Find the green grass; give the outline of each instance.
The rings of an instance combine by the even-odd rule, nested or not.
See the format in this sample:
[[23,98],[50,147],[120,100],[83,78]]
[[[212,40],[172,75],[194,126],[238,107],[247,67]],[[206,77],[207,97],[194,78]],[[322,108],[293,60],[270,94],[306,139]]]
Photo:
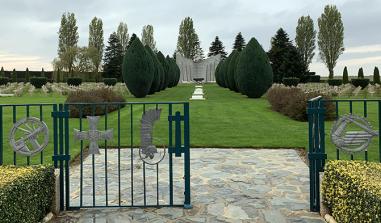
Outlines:
[[[203,101],[190,101],[190,112],[191,146],[195,147],[262,148],[308,148],[308,126],[306,122],[298,122],[271,110],[270,106],[265,98],[257,99],[250,99],[242,95],[217,86],[213,84],[205,84],[205,89],[207,100]],[[177,87],[160,92],[142,99],[137,99],[130,96],[126,98],[127,101],[136,102],[156,102],[179,101],[188,101],[194,89],[194,85],[180,85]],[[61,103],[65,101],[65,96],[36,94],[21,97],[0,98],[0,104],[49,103]],[[131,143],[131,106],[121,109],[120,115],[121,119],[120,126],[121,146],[130,147]],[[5,163],[13,163],[13,154],[11,148],[5,140],[12,125],[12,108],[3,108],[3,119],[4,159]],[[154,136],[156,144],[168,144],[168,124],[166,116],[168,115],[168,106],[160,106],[163,110],[160,121],[155,124]],[[133,145],[138,146],[140,142],[139,128],[143,105],[133,105]],[[70,119],[70,152],[73,157],[80,153],[80,143],[72,139],[73,128],[79,128],[79,119]],[[118,113],[114,112],[107,115],[107,128],[114,128],[114,139],[108,142],[108,146],[116,146],[118,142],[117,133]],[[327,150],[329,158],[334,158],[336,153],[335,149],[330,142],[329,135],[332,122],[326,122],[326,134]],[[377,108],[376,104],[369,104],[368,111],[370,120],[374,127],[378,130]],[[378,139],[375,139],[369,149],[369,160],[378,160]],[[53,129],[52,121],[50,117],[51,107],[43,108],[44,120],[48,125],[49,129]],[[44,162],[51,162],[53,140],[51,135],[51,142],[44,152]],[[362,114],[363,104],[355,103],[353,113]],[[26,116],[25,107],[17,110],[17,120]],[[348,105],[344,104],[339,107],[340,114],[348,113]],[[39,116],[39,108],[30,108],[30,116]],[[17,161],[22,163],[26,162],[26,158],[17,156]],[[99,129],[104,128],[104,116],[99,124]],[[182,106],[174,106],[174,111],[182,111]],[[39,162],[39,156],[32,157],[32,162]],[[87,130],[87,121],[83,119],[83,129]],[[145,106],[145,109],[154,108],[154,106]],[[342,154],[341,158],[348,158],[347,155]]]

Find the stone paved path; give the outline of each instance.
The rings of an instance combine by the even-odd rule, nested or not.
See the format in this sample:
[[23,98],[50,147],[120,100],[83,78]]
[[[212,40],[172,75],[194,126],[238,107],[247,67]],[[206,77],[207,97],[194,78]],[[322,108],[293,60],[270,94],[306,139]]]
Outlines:
[[[53,222],[106,222],[110,223],[123,222],[269,222],[273,223],[296,222],[325,222],[315,213],[309,212],[309,187],[308,168],[294,150],[276,149],[191,149],[191,188],[193,209],[187,210],[180,208],[149,208],[145,209],[135,208],[120,208],[82,209],[81,211],[65,212]],[[108,150],[108,196],[109,206],[119,202],[118,196],[117,159],[116,150]],[[101,155],[95,157],[96,171],[96,205],[102,205],[105,200],[104,179],[104,149]],[[83,197],[82,204],[88,204],[92,202],[92,180],[91,157],[87,157],[84,163],[83,173],[84,179]],[[167,159],[164,159],[159,172],[159,203],[164,205],[168,201],[167,186],[168,178]],[[177,159],[174,170],[175,182],[175,203],[182,203],[182,159]],[[71,189],[72,205],[79,204],[80,193],[79,186],[80,170],[78,166],[71,169]],[[147,179],[155,180],[147,188],[147,202],[156,203],[156,168],[152,166],[146,169]],[[121,204],[130,205],[131,198],[130,174],[121,174],[126,177],[121,179]],[[143,182],[134,178],[134,204],[142,203],[142,197],[136,189],[143,188],[139,185]],[[142,170],[138,157],[135,151],[133,174],[138,177]],[[131,173],[131,167],[130,162],[121,162],[121,173]],[[121,158],[130,155],[129,149],[121,152]],[[154,190],[151,194],[150,189]]]

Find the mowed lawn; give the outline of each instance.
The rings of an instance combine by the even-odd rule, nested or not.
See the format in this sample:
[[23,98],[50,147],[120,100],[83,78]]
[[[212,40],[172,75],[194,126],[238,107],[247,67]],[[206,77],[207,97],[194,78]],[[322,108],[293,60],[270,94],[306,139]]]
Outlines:
[[[203,101],[190,101],[191,147],[257,148],[308,148],[308,126],[306,122],[298,122],[271,110],[266,98],[256,99],[250,99],[242,95],[217,86],[213,84],[205,84],[204,87],[207,99]],[[140,142],[140,120],[143,109],[155,108],[155,105],[148,105],[144,107],[140,105],[122,107],[120,112],[113,112],[102,118],[99,123],[99,129],[114,128],[114,139],[107,142],[107,146],[120,146],[128,149],[131,145],[138,146]],[[194,89],[194,85],[183,84],[177,87],[160,92],[142,99],[137,99],[131,96],[125,99],[131,102],[170,102],[188,101]],[[36,93],[32,95],[27,94],[22,97],[0,98],[0,104],[49,103],[62,103],[66,100],[64,96],[52,94],[47,95]],[[4,163],[13,163],[13,153],[8,143],[7,137],[13,121],[12,107],[3,107],[3,135]],[[163,110],[161,118],[155,126],[154,133],[156,145],[168,145],[168,106],[158,106]],[[81,152],[81,144],[72,137],[74,128],[79,129],[80,119],[70,119],[70,154],[74,157]],[[330,142],[329,135],[332,122],[326,122],[326,139],[329,158],[335,158],[336,151]],[[369,104],[368,115],[374,127],[378,129],[377,104]],[[379,160],[378,139],[374,139],[369,150],[370,160]],[[51,130],[49,147],[44,150],[44,162],[51,162],[51,156],[53,152],[53,139]],[[49,128],[53,130],[52,121],[50,116],[51,106],[43,107],[43,118]],[[17,120],[26,116],[25,107],[17,109]],[[363,104],[354,104],[354,113],[362,114]],[[30,116],[39,116],[39,107],[30,107]],[[339,109],[340,114],[348,113],[348,106],[343,104]],[[23,163],[27,161],[24,157],[17,156],[17,163]],[[40,156],[33,157],[31,163],[40,163]],[[82,127],[85,131],[88,126],[86,120],[82,118]],[[182,110],[182,106],[173,106],[173,112]],[[132,132],[131,129],[131,109],[133,115]],[[341,154],[341,158],[348,158],[348,155]],[[120,123],[118,132],[118,117],[120,117]],[[84,142],[82,149],[87,146]],[[107,117],[107,126],[104,125]]]

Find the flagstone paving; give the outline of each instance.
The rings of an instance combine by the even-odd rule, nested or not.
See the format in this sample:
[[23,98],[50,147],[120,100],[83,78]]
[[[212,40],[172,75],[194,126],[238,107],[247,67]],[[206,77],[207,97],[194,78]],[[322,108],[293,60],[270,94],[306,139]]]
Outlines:
[[[78,211],[64,212],[52,222],[106,222],[110,223],[125,222],[271,222],[279,223],[288,222],[324,222],[318,214],[309,212],[309,187],[308,168],[295,150],[285,149],[191,149],[191,188],[193,209],[188,210],[180,208],[167,207],[161,208],[118,208],[84,209]],[[108,205],[119,205],[118,181],[121,181],[121,194],[120,201],[121,205],[131,205],[131,164],[134,177],[133,188],[134,205],[144,204],[143,197],[142,163],[139,159],[137,150],[133,152],[133,164],[131,161],[131,149],[120,150],[121,158],[120,166],[121,178],[118,177],[118,151],[114,149],[107,149],[107,186]],[[156,166],[145,166],[146,182],[147,204],[168,204],[168,154],[159,166],[159,181],[156,177]],[[105,151],[101,148],[101,155],[95,156],[95,185],[96,197],[94,201],[96,205],[105,205],[106,199],[105,178]],[[91,156],[84,159],[83,176],[82,205],[92,204],[92,160]],[[174,163],[174,202],[182,205],[183,179],[182,181],[183,163],[182,158],[175,158]],[[78,205],[81,201],[79,181],[80,177],[80,165],[71,168],[70,178],[71,205]],[[157,199],[157,192],[159,192],[159,199]]]

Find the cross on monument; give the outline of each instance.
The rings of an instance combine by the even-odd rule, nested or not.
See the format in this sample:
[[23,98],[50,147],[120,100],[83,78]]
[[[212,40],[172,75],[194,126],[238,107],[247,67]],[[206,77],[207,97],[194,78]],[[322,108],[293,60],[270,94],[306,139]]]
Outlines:
[[104,131],[101,131],[97,129],[97,125],[99,121],[100,116],[87,116],[87,119],[89,123],[89,130],[87,131],[81,131],[77,129],[74,129],[74,135],[75,139],[80,140],[87,140],[90,142],[89,147],[89,153],[92,154],[100,154],[99,149],[99,147],[97,141],[102,140],[108,140],[112,139],[113,135],[113,129],[109,129]]

